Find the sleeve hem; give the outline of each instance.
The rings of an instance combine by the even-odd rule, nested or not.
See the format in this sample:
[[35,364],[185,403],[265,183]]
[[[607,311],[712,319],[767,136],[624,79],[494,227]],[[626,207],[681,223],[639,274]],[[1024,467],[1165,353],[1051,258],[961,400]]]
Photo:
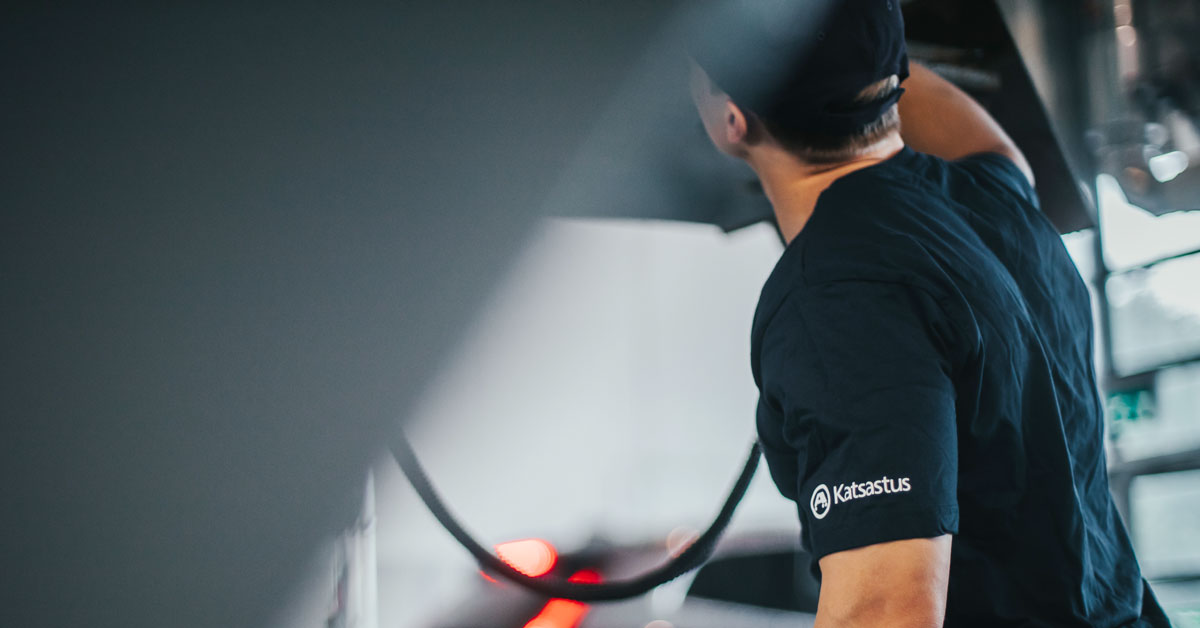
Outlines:
[[812,556],[817,560],[829,554],[874,544],[892,541],[917,538],[932,538],[947,534],[958,534],[958,506],[951,505],[901,513],[889,514],[884,524],[843,525],[833,529],[811,534],[812,544]]

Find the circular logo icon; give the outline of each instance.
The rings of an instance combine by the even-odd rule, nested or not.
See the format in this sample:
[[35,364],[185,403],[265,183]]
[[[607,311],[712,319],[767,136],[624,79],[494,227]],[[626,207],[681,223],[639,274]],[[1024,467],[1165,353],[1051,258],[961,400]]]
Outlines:
[[828,487],[824,484],[820,484],[813,491],[810,501],[810,507],[814,516],[818,519],[822,519],[827,515],[831,505],[830,495]]

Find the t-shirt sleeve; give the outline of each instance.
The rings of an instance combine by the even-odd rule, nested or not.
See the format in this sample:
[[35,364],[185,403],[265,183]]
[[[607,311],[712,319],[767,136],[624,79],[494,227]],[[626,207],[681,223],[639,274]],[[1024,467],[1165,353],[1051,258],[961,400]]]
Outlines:
[[804,544],[816,558],[842,550],[899,539],[934,537],[957,532],[957,439],[952,349],[954,331],[935,299],[922,290],[891,282],[836,281],[797,290],[782,304],[765,329],[760,360],[762,377],[757,427],[770,472],[781,493],[796,501],[802,524]]
[[970,172],[979,184],[994,194],[1003,197],[1014,197],[1040,210],[1040,203],[1034,188],[1025,175],[1012,160],[1005,156],[994,152],[984,152],[971,155],[955,161],[954,163]]

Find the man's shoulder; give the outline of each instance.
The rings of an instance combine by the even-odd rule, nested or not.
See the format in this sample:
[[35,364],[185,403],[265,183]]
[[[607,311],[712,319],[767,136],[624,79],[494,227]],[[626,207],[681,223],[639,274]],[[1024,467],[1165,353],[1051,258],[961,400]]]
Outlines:
[[929,232],[920,225],[929,215],[930,193],[914,189],[919,183],[873,176],[857,178],[844,184],[832,186],[822,196],[809,223],[797,237],[800,253],[789,260],[809,283],[846,280],[906,281],[929,264]]

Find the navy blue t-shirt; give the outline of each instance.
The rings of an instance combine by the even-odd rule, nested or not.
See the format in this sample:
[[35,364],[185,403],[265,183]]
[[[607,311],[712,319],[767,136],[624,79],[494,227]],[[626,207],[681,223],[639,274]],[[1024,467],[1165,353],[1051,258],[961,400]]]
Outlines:
[[1161,609],[1145,582],[1109,491],[1103,443],[1103,417],[1094,372],[1092,316],[1087,289],[1055,229],[1041,213],[1032,187],[1011,161],[992,153],[950,162],[906,148],[888,160],[839,178],[820,195],[811,219],[784,252],[762,290],[752,333],[752,367],[760,392],[757,426],[772,478],[784,496],[796,501],[813,573],[820,578],[818,559],[832,552],[899,539],[954,535],[945,627],[1004,626],[1167,626]]

